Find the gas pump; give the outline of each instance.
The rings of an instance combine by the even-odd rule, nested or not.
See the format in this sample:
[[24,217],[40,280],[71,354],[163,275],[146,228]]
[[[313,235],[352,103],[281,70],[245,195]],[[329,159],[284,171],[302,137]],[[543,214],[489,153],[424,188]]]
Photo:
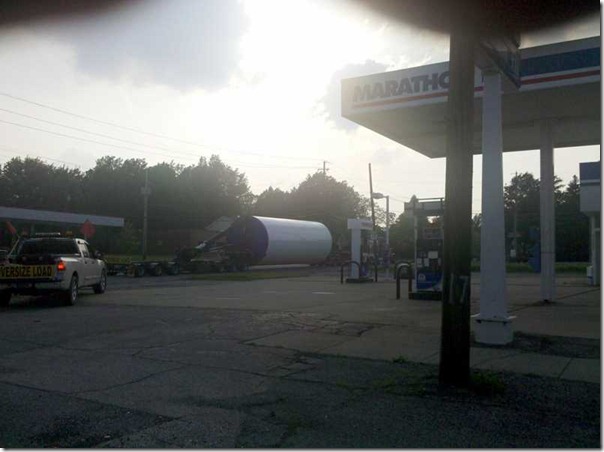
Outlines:
[[426,199],[414,199],[409,203],[405,203],[405,211],[411,210],[414,220],[414,279],[412,285],[412,290],[408,297],[412,299],[431,299],[440,300],[442,296],[443,235],[444,198],[428,198]]
[[373,224],[371,220],[367,219],[348,219],[347,225],[351,232],[351,254],[350,277],[345,280],[353,283],[362,282],[370,282],[374,280],[368,276],[369,272],[368,260],[369,252],[368,242],[370,238],[366,236],[373,230]]

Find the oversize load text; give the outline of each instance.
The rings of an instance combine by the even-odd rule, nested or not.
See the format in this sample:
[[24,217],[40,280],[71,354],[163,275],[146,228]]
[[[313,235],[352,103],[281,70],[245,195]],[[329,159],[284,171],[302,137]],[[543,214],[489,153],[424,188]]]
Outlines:
[[7,266],[0,266],[0,278],[4,279],[13,278],[48,278],[53,276],[53,266],[49,265],[39,266],[40,265],[30,266],[23,266],[9,265]]

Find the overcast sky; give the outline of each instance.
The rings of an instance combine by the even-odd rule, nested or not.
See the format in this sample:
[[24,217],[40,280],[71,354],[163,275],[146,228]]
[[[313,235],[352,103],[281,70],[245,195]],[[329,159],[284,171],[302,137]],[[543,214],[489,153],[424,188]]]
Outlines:
[[[354,186],[360,193],[368,195],[368,163],[372,163],[374,190],[391,196],[391,210],[402,214],[404,202],[414,194],[421,198],[444,196],[445,159],[432,160],[341,117],[339,83],[343,78],[405,68],[448,60],[448,37],[398,25],[349,8],[343,2],[311,0],[174,0],[137,2],[116,12],[76,22],[47,23],[39,22],[0,30],[0,163],[16,156],[41,157],[49,163],[89,169],[102,155],[143,158],[151,165],[165,160],[194,165],[202,155],[218,154],[225,162],[246,174],[253,192],[259,194],[269,186],[289,190],[326,163],[329,174]],[[599,160],[600,146],[556,150],[554,171],[567,183],[579,170],[579,162]],[[523,37],[524,46],[599,35],[599,17],[559,30]],[[504,154],[504,182],[508,182],[515,172],[529,171],[539,178],[539,152],[530,151]],[[474,157],[474,212],[480,211],[480,157]]]

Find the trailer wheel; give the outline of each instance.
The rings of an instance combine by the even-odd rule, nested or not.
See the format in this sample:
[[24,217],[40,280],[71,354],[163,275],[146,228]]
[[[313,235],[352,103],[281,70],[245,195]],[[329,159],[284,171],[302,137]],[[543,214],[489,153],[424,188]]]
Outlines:
[[11,299],[12,293],[10,289],[6,289],[8,290],[4,290],[0,291],[0,307],[8,307]]
[[158,264],[152,268],[151,273],[154,276],[160,276],[163,274],[163,270],[161,265],[159,264]]
[[136,277],[140,277],[144,276],[145,272],[145,270],[143,266],[135,266],[134,272],[134,276]]
[[167,272],[167,274],[172,275],[178,275],[180,272],[179,266],[175,264],[168,267]]

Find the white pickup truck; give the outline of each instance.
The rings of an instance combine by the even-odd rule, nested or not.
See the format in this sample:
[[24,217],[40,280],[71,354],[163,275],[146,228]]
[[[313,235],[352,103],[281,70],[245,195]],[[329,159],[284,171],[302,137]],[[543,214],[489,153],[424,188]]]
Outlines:
[[65,304],[72,305],[77,301],[79,289],[83,287],[91,287],[95,293],[100,294],[105,292],[107,283],[107,273],[106,266],[99,253],[91,249],[90,245],[83,239],[67,237],[62,237],[56,234],[21,239],[4,261],[0,262],[0,306],[8,306],[13,294],[32,295],[58,292]]

